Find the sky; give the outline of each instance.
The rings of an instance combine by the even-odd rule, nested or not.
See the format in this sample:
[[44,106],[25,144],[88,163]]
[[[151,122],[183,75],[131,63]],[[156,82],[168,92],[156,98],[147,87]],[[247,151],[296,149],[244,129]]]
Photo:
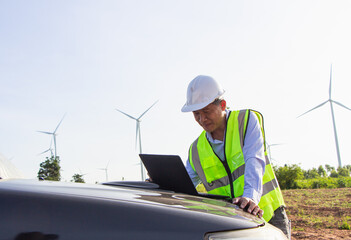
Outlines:
[[[136,131],[136,122],[120,113],[116,108],[137,118],[154,103],[158,101],[141,119],[142,153],[179,155],[185,162],[189,146],[202,131],[193,118],[192,114],[179,111],[186,101],[186,90],[189,82],[198,75],[209,75],[216,79],[226,91],[224,96],[231,110],[251,108],[263,113],[267,141],[271,146],[272,162],[280,167],[286,164],[299,164],[304,170],[323,165],[338,166],[330,107],[325,105],[301,117],[296,117],[329,99],[330,68],[332,64],[332,99],[351,107],[350,83],[351,77],[351,0],[331,0],[262,1],[212,0],[66,0],[56,1],[34,0],[0,0],[0,153],[8,159],[28,178],[36,178],[40,163],[50,156],[50,152],[39,154],[50,147],[51,137],[37,131],[54,131],[64,115],[63,120],[57,131],[57,154],[61,157],[62,181],[70,181],[75,173],[84,174],[85,181],[89,183],[106,181],[105,171],[100,169],[107,167],[108,181],[140,180],[140,161],[135,143]],[[351,164],[351,112],[336,105],[334,107],[342,165]]]

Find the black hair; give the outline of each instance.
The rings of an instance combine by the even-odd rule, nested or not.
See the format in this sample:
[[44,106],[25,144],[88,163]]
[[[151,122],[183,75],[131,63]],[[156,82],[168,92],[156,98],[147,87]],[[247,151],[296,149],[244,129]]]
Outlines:
[[222,100],[225,100],[223,98],[219,97],[215,99],[212,103],[212,104],[219,105],[220,105]]

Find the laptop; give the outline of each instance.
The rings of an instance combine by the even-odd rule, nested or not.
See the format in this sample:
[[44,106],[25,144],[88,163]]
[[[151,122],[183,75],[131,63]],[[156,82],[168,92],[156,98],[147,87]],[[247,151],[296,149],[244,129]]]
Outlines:
[[166,190],[193,195],[221,199],[229,199],[229,197],[209,194],[203,193],[198,193],[189,176],[181,159],[179,155],[167,155],[145,154],[139,154],[140,158],[148,172],[149,177],[152,179],[152,182],[158,184],[160,189]]

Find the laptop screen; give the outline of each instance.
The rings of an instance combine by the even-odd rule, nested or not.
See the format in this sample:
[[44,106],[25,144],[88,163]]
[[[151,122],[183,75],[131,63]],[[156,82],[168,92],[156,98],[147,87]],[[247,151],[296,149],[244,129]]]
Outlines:
[[139,154],[140,157],[144,165],[148,172],[149,176],[153,182],[159,185],[161,189],[174,191],[175,192],[184,193],[192,195],[198,195],[198,194],[190,178],[180,157],[176,155],[165,155],[143,154]]

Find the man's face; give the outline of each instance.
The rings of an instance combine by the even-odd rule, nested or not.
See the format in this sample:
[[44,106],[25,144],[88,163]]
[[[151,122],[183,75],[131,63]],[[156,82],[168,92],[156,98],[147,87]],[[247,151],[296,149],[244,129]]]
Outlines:
[[204,108],[196,111],[193,111],[194,117],[195,119],[206,132],[210,132],[211,133],[221,127],[224,121],[223,120],[225,117],[225,110],[224,112],[225,106],[225,102],[226,101],[222,100],[223,101],[222,103],[218,105],[214,104],[210,104]]

